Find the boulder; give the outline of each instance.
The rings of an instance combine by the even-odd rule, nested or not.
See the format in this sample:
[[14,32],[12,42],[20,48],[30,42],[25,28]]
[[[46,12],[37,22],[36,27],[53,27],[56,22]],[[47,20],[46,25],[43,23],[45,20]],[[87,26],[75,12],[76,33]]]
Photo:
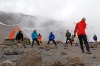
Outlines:
[[39,47],[41,49],[45,49],[45,47],[42,43]]
[[59,61],[45,61],[44,65],[42,66],[65,66]]
[[100,62],[95,62],[94,61],[93,66],[100,66]]
[[9,60],[6,60],[2,62],[1,65],[2,66],[14,66],[13,62]]
[[67,64],[66,62],[64,66],[85,66],[85,62],[84,64],[83,60],[80,59],[80,57],[75,57],[68,59]]
[[61,62],[59,61],[55,61],[53,65],[51,66],[63,66]]
[[67,53],[65,52],[61,52],[61,55],[67,55]]
[[4,51],[4,55],[17,55],[24,54],[24,51],[16,50],[18,49],[14,49],[12,50],[6,50]]
[[42,59],[39,54],[32,50],[26,53],[27,54],[22,55],[22,57],[17,61],[16,66],[42,66]]
[[99,43],[90,43],[90,48],[97,48],[97,44]]

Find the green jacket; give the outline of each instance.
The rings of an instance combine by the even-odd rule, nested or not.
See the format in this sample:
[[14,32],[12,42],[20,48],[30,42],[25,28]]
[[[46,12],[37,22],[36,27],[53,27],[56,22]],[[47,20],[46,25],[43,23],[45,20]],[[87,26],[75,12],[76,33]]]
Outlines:
[[66,32],[66,37],[69,38],[71,37],[71,33],[70,32]]

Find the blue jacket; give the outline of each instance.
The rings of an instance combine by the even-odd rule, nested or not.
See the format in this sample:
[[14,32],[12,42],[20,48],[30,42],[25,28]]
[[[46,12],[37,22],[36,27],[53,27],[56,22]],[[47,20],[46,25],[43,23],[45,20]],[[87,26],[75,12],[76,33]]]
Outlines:
[[55,35],[51,33],[49,35],[49,40],[54,40],[55,39]]
[[37,32],[32,32],[31,36],[33,40],[34,39],[37,39],[38,37],[38,36]]

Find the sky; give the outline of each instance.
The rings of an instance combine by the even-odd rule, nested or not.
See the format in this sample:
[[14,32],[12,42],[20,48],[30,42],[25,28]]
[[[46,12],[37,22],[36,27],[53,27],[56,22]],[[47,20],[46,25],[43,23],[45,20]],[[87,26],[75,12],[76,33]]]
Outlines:
[[29,15],[38,16],[49,18],[61,21],[63,21],[63,24],[65,27],[68,26],[72,27],[73,30],[74,26],[73,24],[81,20],[82,17],[85,17],[86,18],[87,28],[87,33],[90,39],[92,40],[92,36],[95,34],[97,34],[97,35],[100,41],[100,35],[99,37],[100,29],[99,31],[100,25],[99,27],[100,22],[100,18],[99,20],[100,14],[100,0],[0,0],[0,11],[12,12],[17,13],[21,13]]

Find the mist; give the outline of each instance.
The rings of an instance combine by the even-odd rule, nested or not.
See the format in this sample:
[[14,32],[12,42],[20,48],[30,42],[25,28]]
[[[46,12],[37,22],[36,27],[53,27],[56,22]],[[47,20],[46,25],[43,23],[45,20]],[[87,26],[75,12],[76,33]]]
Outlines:
[[[92,38],[95,33],[98,37],[99,42],[100,40],[100,34],[99,36],[100,30],[97,28],[100,28],[99,23],[100,25],[100,18],[99,20],[100,14],[100,9],[99,5],[100,6],[99,2],[100,2],[99,0],[91,0],[93,1],[89,0],[9,0],[11,1],[7,0],[0,0],[0,11],[10,12],[17,13],[21,13],[33,16],[37,16],[37,18],[32,18],[30,22],[28,22],[30,18],[30,17],[26,19],[24,19],[26,17],[23,17],[23,20],[22,23],[18,23],[18,24],[26,35],[29,37],[30,37],[31,33],[35,28],[39,34],[39,31],[43,36],[43,40],[48,40],[48,36],[51,31],[56,35],[56,40],[60,40],[65,41],[65,33],[67,29],[73,34],[75,23],[80,21],[82,17],[85,17],[86,19],[87,27],[86,31],[89,39],[89,41],[93,41],[94,40]],[[9,23],[10,25],[10,22]]]

